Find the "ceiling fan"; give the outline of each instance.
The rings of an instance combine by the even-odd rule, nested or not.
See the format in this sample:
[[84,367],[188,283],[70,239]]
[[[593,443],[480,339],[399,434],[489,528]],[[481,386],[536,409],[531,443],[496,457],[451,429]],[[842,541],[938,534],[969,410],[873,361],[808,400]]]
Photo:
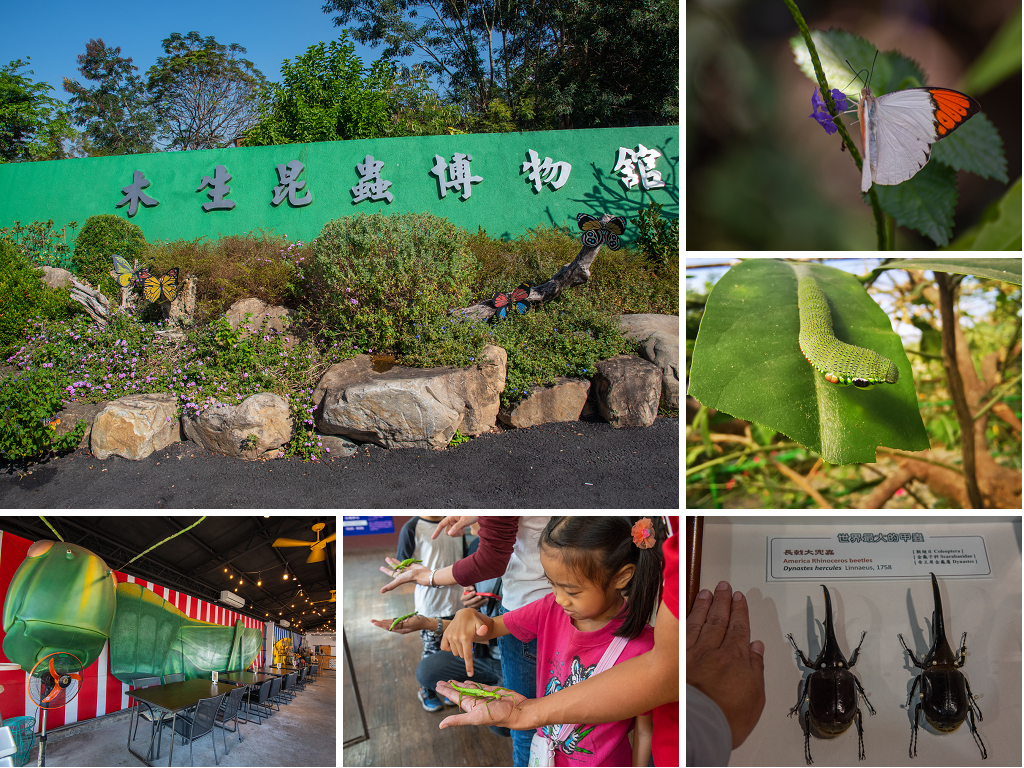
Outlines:
[[319,539],[319,532],[327,525],[321,522],[314,525],[312,529],[317,535],[317,541],[313,542],[286,538],[278,538],[272,543],[271,547],[289,547],[310,546],[311,552],[305,563],[315,563],[323,561],[326,557],[325,545],[336,539],[336,533],[330,535],[326,538],[322,540]]
[[331,597],[329,600],[319,601],[313,601],[312,605],[313,604],[333,602],[336,602],[336,590],[332,589],[331,591],[330,589]]

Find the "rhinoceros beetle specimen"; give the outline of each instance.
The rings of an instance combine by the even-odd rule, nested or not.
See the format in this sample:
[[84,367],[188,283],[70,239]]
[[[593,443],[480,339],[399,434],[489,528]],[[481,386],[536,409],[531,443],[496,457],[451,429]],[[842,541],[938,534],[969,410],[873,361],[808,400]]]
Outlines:
[[966,678],[959,670],[966,661],[966,632],[964,632],[958,654],[953,653],[945,634],[940,593],[935,575],[931,573],[935,608],[932,621],[934,639],[930,649],[921,662],[907,646],[900,633],[899,638],[915,666],[924,670],[914,681],[907,703],[908,710],[919,683],[921,688],[920,699],[916,706],[912,727],[912,735],[909,754],[915,758],[920,716],[923,710],[927,722],[940,732],[954,732],[969,716],[970,722],[969,727],[980,750],[982,759],[987,759],[987,752],[976,727],[975,712],[978,720],[984,720]]
[[[816,660],[812,664],[795,643],[792,634],[786,635],[804,666],[813,670],[804,682],[803,691],[797,704],[789,711],[789,716],[796,714],[806,699],[808,706],[808,719],[823,737],[832,738],[844,733],[856,719],[858,738],[859,760],[865,760],[863,739],[862,716],[857,699],[858,692],[872,715],[876,714],[859,681],[850,669],[856,664],[866,631],[862,633],[860,641],[848,664],[838,645],[834,630],[830,594],[825,585],[821,585],[824,593],[826,611],[824,644]],[[810,749],[810,726],[805,727],[805,758],[808,765],[812,764]]]

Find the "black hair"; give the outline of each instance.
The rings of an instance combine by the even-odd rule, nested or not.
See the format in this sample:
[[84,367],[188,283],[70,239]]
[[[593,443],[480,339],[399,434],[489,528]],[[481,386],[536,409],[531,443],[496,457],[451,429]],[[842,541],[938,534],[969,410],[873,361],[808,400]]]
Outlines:
[[[663,572],[660,539],[653,548],[642,549],[632,542],[632,526],[643,518],[619,516],[585,516],[581,517],[552,517],[542,532],[539,541],[539,546],[555,549],[569,571],[605,589],[622,567],[631,564],[635,566],[633,577],[625,589],[625,605],[616,618],[623,618],[623,624],[613,634],[633,640],[640,635],[659,604]],[[654,531],[660,530],[655,523]]]

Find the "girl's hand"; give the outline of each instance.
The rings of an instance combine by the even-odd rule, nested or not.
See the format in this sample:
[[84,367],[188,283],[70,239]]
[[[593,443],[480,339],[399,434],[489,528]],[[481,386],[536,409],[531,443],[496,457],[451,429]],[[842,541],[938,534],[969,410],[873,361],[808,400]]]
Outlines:
[[[440,723],[439,728],[443,728],[461,725],[493,725],[516,728],[521,716],[519,705],[528,699],[525,696],[505,688],[484,685],[484,689],[498,692],[501,697],[489,698],[476,698],[463,694],[461,698],[461,707],[466,713],[447,717]],[[442,680],[435,685],[435,690],[455,703],[460,701],[460,693],[452,687],[450,683]],[[467,682],[458,685],[467,688],[476,688],[476,683]]]
[[478,596],[474,587],[468,587],[467,590],[462,593],[461,598],[462,603],[468,608],[474,609],[478,608],[486,602],[488,598],[482,596]]
[[440,646],[442,650],[449,651],[464,660],[468,676],[473,677],[473,643],[475,637],[486,637],[490,632],[493,625],[493,620],[474,610],[467,608],[458,611],[453,619],[445,629]]
[[389,629],[394,619],[379,620],[371,619],[372,624],[384,630],[396,634],[405,634],[430,628],[436,627],[436,621],[432,623],[428,617],[417,615],[406,619],[400,623],[392,630]]
[[454,538],[461,536],[465,529],[477,521],[477,516],[447,516],[439,522],[431,537],[432,539],[436,539],[444,529],[448,529],[448,535]]
[[[412,564],[395,576],[394,572],[401,561],[387,556],[385,560],[388,566],[381,566],[379,570],[394,580],[380,589],[382,594],[392,590],[403,584],[410,583],[421,584],[425,586],[429,585],[429,579],[430,569],[420,564]],[[420,575],[425,573],[425,577]]]

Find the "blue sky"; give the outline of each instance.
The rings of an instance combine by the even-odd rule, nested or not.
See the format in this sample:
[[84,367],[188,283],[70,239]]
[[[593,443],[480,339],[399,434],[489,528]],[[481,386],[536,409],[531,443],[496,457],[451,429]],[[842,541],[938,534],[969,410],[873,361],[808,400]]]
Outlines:
[[[78,71],[77,56],[84,53],[89,39],[101,39],[110,47],[121,46],[121,57],[131,57],[140,77],[164,54],[160,42],[174,32],[185,34],[195,29],[202,37],[212,36],[221,44],[237,43],[248,50],[245,55],[270,81],[279,82],[281,61],[303,54],[310,45],[337,39],[343,28],[333,26],[332,16],[321,11],[323,0],[286,0],[282,2],[254,0],[238,3],[186,0],[167,2],[106,2],[58,0],[42,5],[6,0],[3,4],[4,34],[0,44],[0,66],[31,56],[32,82],[47,82],[55,89],[48,94],[64,102],[70,96],[61,87],[65,76],[91,87],[96,83],[84,80]],[[373,49],[356,43],[356,52],[367,67],[380,56],[384,46]],[[415,56],[407,65],[421,59]]]

